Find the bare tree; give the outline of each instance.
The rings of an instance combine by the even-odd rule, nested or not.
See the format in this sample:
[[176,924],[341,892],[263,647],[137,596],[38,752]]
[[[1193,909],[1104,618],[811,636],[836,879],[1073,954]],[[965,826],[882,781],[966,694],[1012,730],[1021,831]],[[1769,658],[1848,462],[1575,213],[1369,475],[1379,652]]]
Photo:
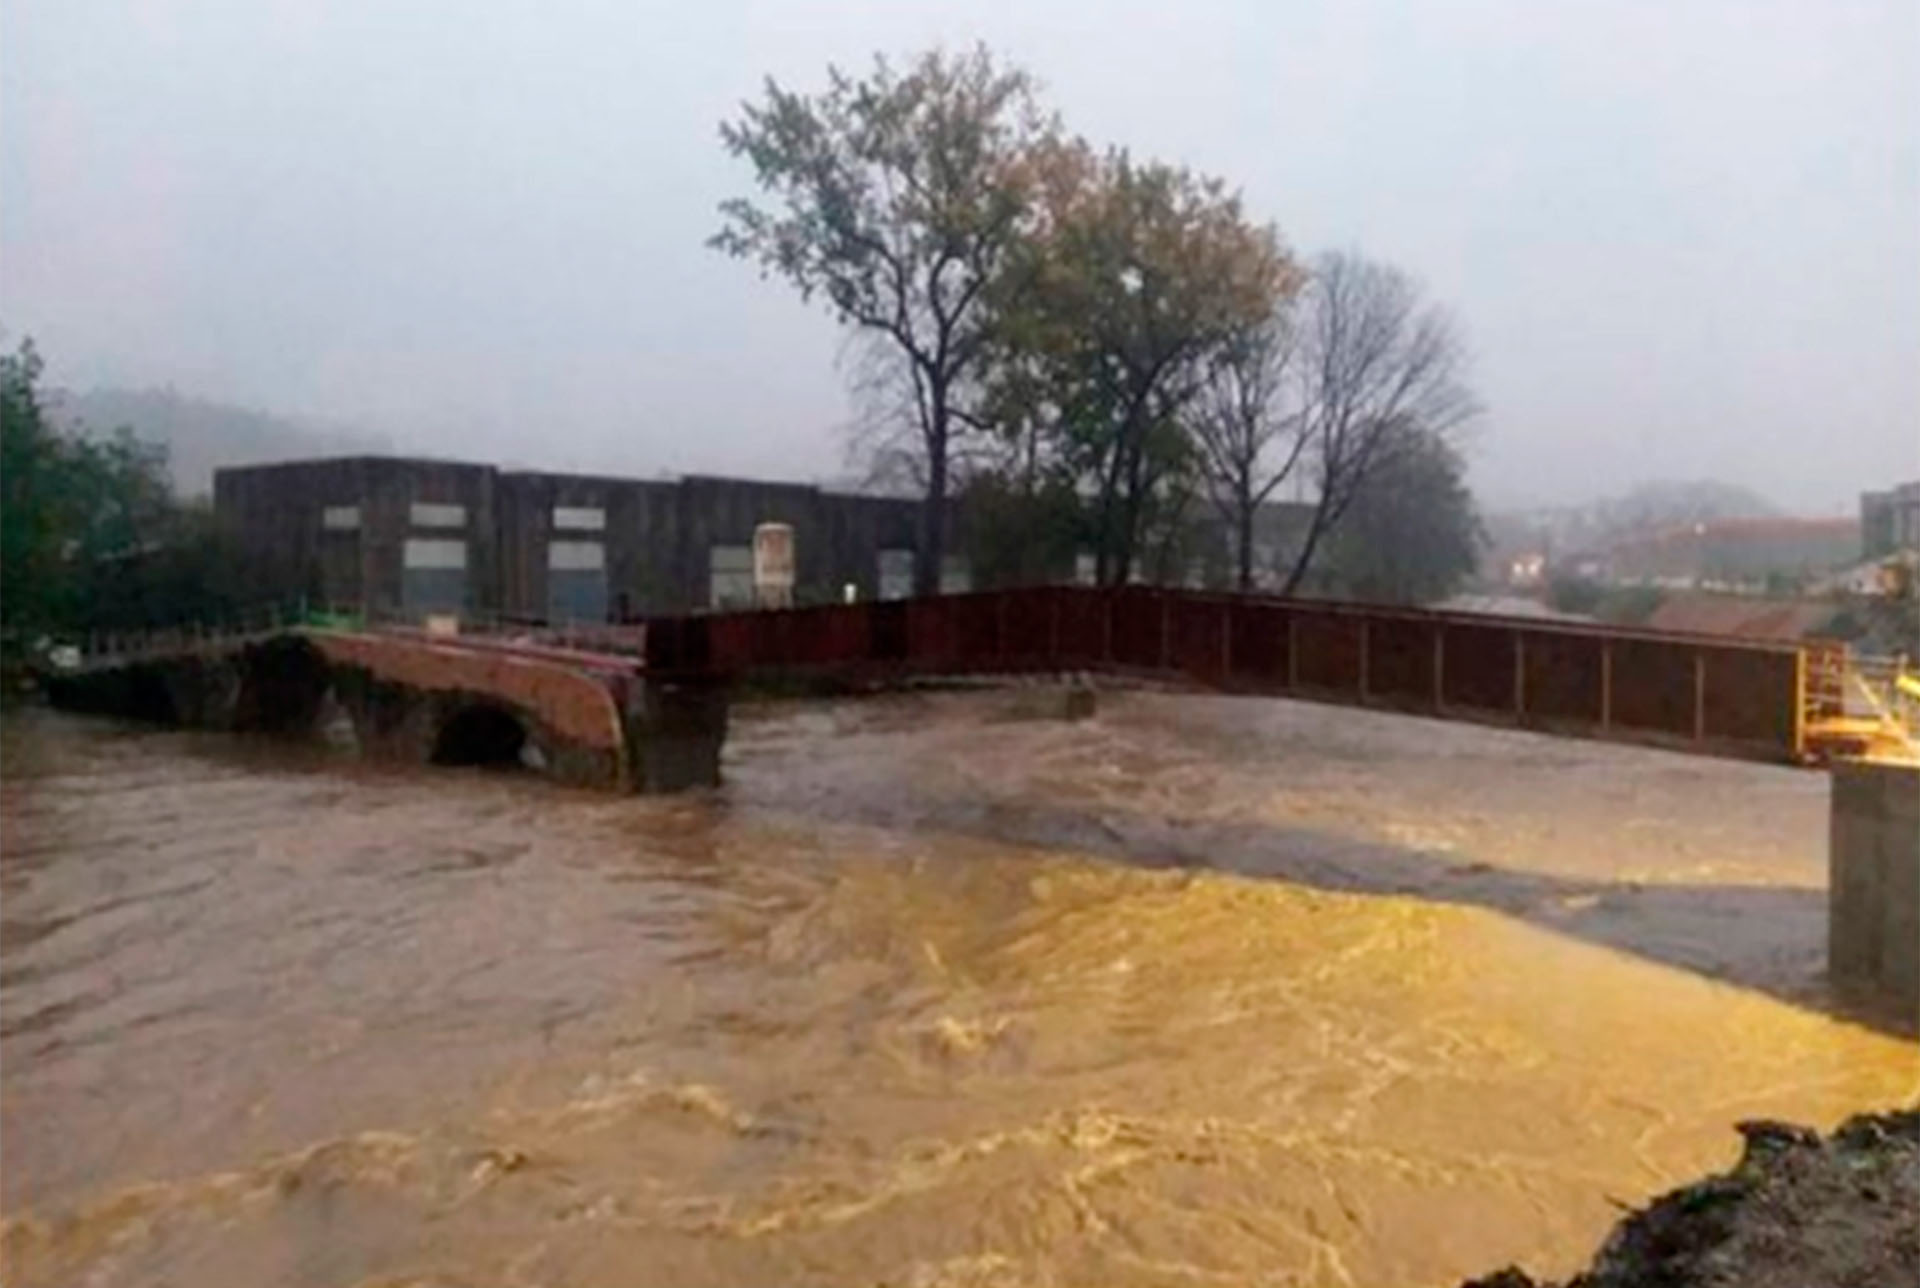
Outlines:
[[[912,362],[889,338],[856,331],[848,336],[840,365],[847,378],[853,413],[844,427],[845,463],[866,488],[886,495],[923,497],[929,492],[931,457],[922,415],[925,408],[923,388],[916,380]],[[950,434],[947,443],[944,495],[955,498],[983,470],[1002,470],[1013,452],[1005,432],[986,432],[987,422],[971,408],[982,399],[971,380],[952,389],[954,422],[971,432]]]
[[1337,252],[1318,259],[1302,299],[1299,365],[1299,394],[1304,450],[1319,495],[1282,593],[1296,592],[1321,544],[1356,497],[1370,474],[1400,445],[1422,434],[1444,438],[1479,410],[1463,379],[1464,345],[1445,312],[1423,301],[1415,283],[1397,268]]
[[1293,476],[1308,446],[1307,421],[1300,409],[1295,379],[1299,343],[1296,317],[1290,303],[1228,337],[1208,368],[1206,381],[1190,420],[1196,462],[1206,495],[1230,532],[1237,588],[1244,592],[1253,589],[1256,518],[1259,510],[1281,483]]

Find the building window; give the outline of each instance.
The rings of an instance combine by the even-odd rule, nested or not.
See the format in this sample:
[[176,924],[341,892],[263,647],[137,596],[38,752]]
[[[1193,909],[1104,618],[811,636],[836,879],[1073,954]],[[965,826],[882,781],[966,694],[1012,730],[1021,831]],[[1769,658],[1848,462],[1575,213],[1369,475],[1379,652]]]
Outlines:
[[948,556],[942,559],[939,590],[943,594],[960,594],[969,593],[973,588],[969,561],[963,556]]
[[1096,555],[1089,552],[1080,552],[1075,555],[1074,583],[1083,586],[1091,586],[1096,583],[1097,571]]
[[466,582],[467,548],[464,540],[408,538],[403,545],[402,599],[406,609],[413,614],[461,613],[466,607]]
[[881,549],[878,553],[878,598],[883,601],[908,598],[913,592],[915,553],[912,549]]
[[463,540],[411,538],[404,543],[404,565],[407,569],[464,570],[466,566],[467,547]]
[[321,516],[321,527],[327,531],[358,531],[361,523],[359,506],[355,505],[324,506]]
[[604,548],[599,541],[553,541],[548,544],[547,617],[551,623],[587,622],[599,623],[606,620],[608,603]]
[[410,507],[410,522],[412,526],[424,528],[464,528],[467,523],[467,513],[464,505],[414,502]]
[[710,548],[710,606],[716,609],[747,608],[754,605],[753,555],[751,546],[715,545]]
[[600,571],[604,569],[604,545],[597,541],[553,541],[548,545],[548,567],[550,571]]
[[552,511],[552,527],[556,530],[591,531],[604,531],[606,524],[605,509],[597,507],[578,507],[556,506]]

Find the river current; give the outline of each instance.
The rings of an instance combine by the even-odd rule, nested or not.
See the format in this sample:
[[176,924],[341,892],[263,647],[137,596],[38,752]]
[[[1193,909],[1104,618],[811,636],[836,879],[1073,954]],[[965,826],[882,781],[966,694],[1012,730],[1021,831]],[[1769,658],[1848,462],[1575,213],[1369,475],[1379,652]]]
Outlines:
[[5,719],[0,805],[0,1277],[11,1288],[62,1285],[897,1285],[1444,1285],[1512,1261],[1558,1275],[1583,1262],[1624,1206],[1733,1159],[1736,1120],[1776,1116],[1819,1124],[1920,1097],[1920,1047],[1838,1015],[1822,990],[1826,781],[1818,774],[1279,702],[1147,693],[1104,694],[1094,720],[1047,719],[1048,691],[1016,690],[741,707],[720,790],[667,799],[601,796],[487,771],[374,769],[317,748],[17,712]]

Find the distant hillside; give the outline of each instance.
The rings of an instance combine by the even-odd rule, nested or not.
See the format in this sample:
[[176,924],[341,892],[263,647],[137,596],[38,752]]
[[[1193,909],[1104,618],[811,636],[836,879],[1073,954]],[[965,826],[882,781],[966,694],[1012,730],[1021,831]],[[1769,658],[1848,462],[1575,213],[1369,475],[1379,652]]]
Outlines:
[[1658,481],[1643,484],[1623,495],[1598,502],[1592,507],[1603,526],[1622,532],[1722,519],[1778,517],[1781,512],[1776,505],[1746,488],[1714,480]]
[[143,439],[167,445],[174,484],[182,496],[210,495],[215,467],[324,456],[392,451],[389,439],[326,423],[295,419],[185,395],[169,389],[100,388],[82,392],[55,391],[48,400],[56,416],[67,425],[81,425],[101,435],[127,426]]

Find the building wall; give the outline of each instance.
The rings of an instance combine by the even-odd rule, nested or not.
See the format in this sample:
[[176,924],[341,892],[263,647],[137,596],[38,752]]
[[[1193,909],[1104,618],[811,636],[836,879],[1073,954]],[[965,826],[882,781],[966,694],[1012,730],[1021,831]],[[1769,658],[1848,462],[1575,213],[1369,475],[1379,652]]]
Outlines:
[[[465,546],[464,602],[459,607],[465,613],[483,615],[499,612],[497,518],[494,507],[494,471],[485,466],[413,460],[391,461],[375,459],[368,462],[363,517],[363,546],[367,555],[362,602],[377,615],[417,615],[415,606],[408,603],[406,555],[408,541],[457,542]],[[449,527],[419,522],[415,506],[458,506],[464,510],[464,523]]]
[[1900,550],[1920,550],[1920,480],[1901,484],[1886,491],[1861,493],[1862,555],[1869,559],[1880,558]]
[[[607,615],[616,621],[677,609],[682,602],[673,548],[677,506],[677,483],[600,476],[533,473],[503,473],[498,479],[503,612],[539,621],[548,618],[552,597],[550,552],[553,542],[586,543],[598,541],[604,550]],[[558,511],[600,511],[603,527],[557,527]]]
[[[215,511],[241,534],[246,549],[267,583],[285,596],[303,595],[316,604],[360,602],[368,582],[369,544],[366,527],[367,461],[359,457],[222,470],[215,473]],[[355,510],[356,526],[329,530],[323,526],[323,513],[331,507]]]
[[[408,540],[465,542],[465,613],[547,621],[557,585],[550,564],[554,542],[601,546],[606,616],[616,620],[710,608],[714,547],[751,547],[755,527],[768,521],[791,524],[795,534],[795,597],[800,603],[837,600],[849,583],[864,600],[879,592],[879,550],[916,548],[920,505],[916,500],[836,494],[805,485],[696,476],[674,481],[496,470],[484,465],[385,458],[352,458],[221,470],[216,473],[216,509],[235,525],[268,579],[283,595],[305,594],[312,603],[362,607],[378,616],[408,615],[406,553]],[[458,530],[420,524],[415,506],[462,506],[466,523]],[[596,511],[602,518],[599,528],[558,528],[556,511]],[[350,530],[326,528],[327,510],[353,507],[358,524]],[[965,534],[955,520],[949,548],[958,549]]]

